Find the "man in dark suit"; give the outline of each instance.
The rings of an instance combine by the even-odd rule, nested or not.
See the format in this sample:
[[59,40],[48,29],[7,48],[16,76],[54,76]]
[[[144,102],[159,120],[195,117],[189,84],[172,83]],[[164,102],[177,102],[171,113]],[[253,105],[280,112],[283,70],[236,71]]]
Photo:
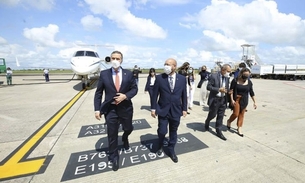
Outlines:
[[226,140],[221,131],[221,128],[223,123],[223,119],[226,107],[227,107],[227,99],[226,95],[229,90],[229,75],[231,72],[231,66],[228,64],[224,64],[221,68],[220,72],[214,73],[210,76],[207,86],[207,90],[209,90],[210,94],[208,99],[209,111],[208,115],[205,121],[205,129],[209,131],[209,124],[212,119],[217,115],[216,121],[216,125],[215,125],[217,136],[223,140]]
[[[109,160],[113,163],[112,170],[117,171],[119,167],[118,140],[118,129],[120,124],[122,125],[124,132],[122,138],[123,144],[125,149],[129,149],[129,144],[128,137],[133,130],[132,120],[133,114],[133,107],[131,99],[137,94],[138,88],[134,78],[132,72],[124,69],[120,66],[123,60],[123,56],[121,52],[117,51],[113,51],[111,55],[111,60],[112,68],[105,70],[101,71],[99,80],[97,88],[95,94],[94,99],[94,103],[95,115],[96,119],[100,120],[102,115],[104,114],[107,127],[107,132],[109,148]],[[103,92],[105,92],[105,100],[101,103]]]
[[[173,162],[178,163],[178,158],[175,153],[174,148],[177,141],[177,132],[180,121],[181,116],[187,116],[187,102],[186,85],[186,81],[185,76],[180,75],[175,72],[177,65],[177,61],[171,58],[167,59],[164,65],[164,73],[156,76],[155,83],[153,89],[153,93],[151,105],[151,116],[155,118],[158,114],[158,129],[157,131],[159,140],[158,141],[158,149],[157,154],[160,155],[163,153],[163,142],[168,131],[167,126],[169,126],[169,140],[168,145],[169,155]],[[157,100],[159,96],[159,100]]]

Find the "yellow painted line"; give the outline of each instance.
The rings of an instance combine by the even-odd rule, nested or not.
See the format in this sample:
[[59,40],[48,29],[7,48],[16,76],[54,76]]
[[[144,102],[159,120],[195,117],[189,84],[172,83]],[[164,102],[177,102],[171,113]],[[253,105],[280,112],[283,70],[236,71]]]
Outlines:
[[[39,171],[45,163],[46,157],[33,158],[29,160],[25,159],[30,152],[34,150],[38,145],[46,136],[50,131],[57,123],[61,118],[76,102],[84,93],[87,90],[85,89],[81,91],[68,103],[57,113],[48,121],[43,125],[35,132],[22,144],[6,158],[5,163],[1,162],[0,171],[0,180],[5,179],[11,179],[11,178],[34,174],[39,172]],[[92,83],[94,82],[96,81],[92,81]]]

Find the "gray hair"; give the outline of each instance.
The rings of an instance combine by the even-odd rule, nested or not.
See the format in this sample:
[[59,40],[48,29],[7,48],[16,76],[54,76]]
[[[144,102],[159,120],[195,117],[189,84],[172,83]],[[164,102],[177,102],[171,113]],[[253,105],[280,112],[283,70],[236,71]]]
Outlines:
[[231,69],[231,65],[229,64],[225,64],[221,66],[221,70],[224,70],[228,68],[229,66]]

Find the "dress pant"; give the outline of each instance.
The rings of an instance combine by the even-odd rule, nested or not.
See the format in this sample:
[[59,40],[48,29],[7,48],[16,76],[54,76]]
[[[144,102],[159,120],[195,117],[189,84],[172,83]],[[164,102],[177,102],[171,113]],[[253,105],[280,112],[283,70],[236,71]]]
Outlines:
[[246,109],[247,108],[241,109],[240,106],[241,95],[237,95],[236,102],[235,100],[235,105],[233,109],[233,112],[228,120],[229,124],[230,123],[236,119],[237,117],[237,127],[242,127],[244,119],[244,116]]
[[123,141],[128,139],[128,137],[131,133],[133,131],[133,127],[132,122],[133,110],[131,106],[131,111],[125,112],[127,111],[121,111],[120,107],[114,104],[109,105],[109,110],[106,115],[105,113],[105,118],[107,126],[107,131],[109,150],[109,160],[113,161],[114,160],[119,158],[118,147],[118,130],[121,123],[122,127],[122,128],[124,132],[122,138]]
[[152,103],[152,101],[153,89],[153,85],[151,85],[150,87],[149,85],[148,91],[150,98],[150,107]]
[[187,107],[190,108],[188,107],[192,108],[193,107],[194,95],[195,90],[196,86],[195,88],[195,83],[193,82],[191,82],[189,89],[189,93],[187,101],[188,103]]
[[182,117],[172,117],[170,113],[165,117],[159,116],[158,117],[158,129],[157,131],[159,139],[159,147],[162,147],[165,136],[167,133],[169,128],[169,138],[168,147],[169,153],[174,154],[176,154],[175,153],[174,149],[177,141],[177,132],[180,122],[180,118]]
[[200,101],[200,106],[202,106],[206,104],[207,102],[207,100],[209,96],[210,91],[208,90],[207,89],[207,85],[208,81],[204,81],[202,84],[201,88],[200,89],[200,95],[199,99],[200,97],[199,103]]
[[207,118],[205,122],[205,126],[209,126],[210,121],[217,115],[216,120],[216,124],[215,126],[216,130],[220,130],[221,126],[222,128],[224,114],[226,109],[226,103],[225,96],[223,97],[215,97],[212,102],[210,106],[209,107],[209,112]]

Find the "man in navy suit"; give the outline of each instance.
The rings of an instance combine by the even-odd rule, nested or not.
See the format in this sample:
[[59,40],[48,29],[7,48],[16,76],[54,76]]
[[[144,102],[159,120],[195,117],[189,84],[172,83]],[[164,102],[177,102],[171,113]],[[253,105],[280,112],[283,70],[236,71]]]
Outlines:
[[[178,163],[178,158],[175,153],[174,148],[177,141],[177,132],[180,121],[181,116],[187,116],[187,105],[186,82],[186,77],[175,72],[177,65],[177,61],[171,58],[167,59],[164,65],[164,73],[156,76],[155,83],[153,89],[153,93],[151,105],[151,116],[154,117],[158,116],[158,129],[157,131],[159,140],[158,141],[158,149],[157,154],[160,155],[163,153],[162,145],[163,147],[163,142],[168,131],[167,126],[169,126],[169,140],[168,145],[169,155],[173,162]],[[159,100],[157,101],[158,96]]]
[[[113,163],[112,170],[117,171],[119,167],[118,140],[118,133],[119,125],[121,124],[123,128],[124,132],[122,138],[123,144],[125,149],[129,149],[129,144],[128,137],[133,130],[132,120],[133,114],[133,107],[131,99],[137,94],[138,88],[135,80],[131,71],[124,69],[120,66],[123,60],[123,54],[118,51],[114,51],[111,55],[111,60],[112,68],[105,70],[101,71],[99,80],[97,88],[95,94],[94,99],[94,103],[95,115],[96,119],[100,120],[102,115],[104,114],[107,127],[107,132],[109,148],[109,160]],[[101,103],[103,92],[105,92],[105,100]]]
[[205,128],[208,132],[209,128],[209,124],[212,119],[217,115],[215,129],[216,127],[216,132],[217,136],[223,140],[226,140],[221,131],[221,126],[222,128],[224,114],[227,107],[227,93],[229,90],[229,76],[231,72],[231,66],[228,64],[224,64],[221,68],[220,72],[214,73],[210,76],[207,86],[207,90],[211,91],[210,92],[208,100],[209,110],[209,112],[205,122]]

